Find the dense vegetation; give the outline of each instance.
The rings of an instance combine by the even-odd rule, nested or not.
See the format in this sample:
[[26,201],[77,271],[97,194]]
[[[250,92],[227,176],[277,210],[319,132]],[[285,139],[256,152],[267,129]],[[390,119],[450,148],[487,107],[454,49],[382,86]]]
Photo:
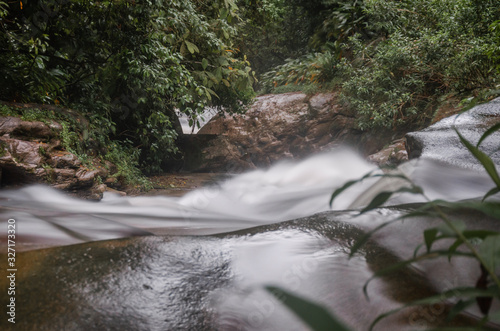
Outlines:
[[[57,108],[19,108],[0,105],[0,114],[21,116],[27,120],[56,119],[63,124],[63,146],[83,159],[95,157],[114,161],[124,176],[139,177],[139,169],[145,172],[159,172],[176,156],[179,129],[175,111],[184,112],[195,122],[205,107],[212,106],[231,112],[240,112],[253,97],[255,88],[263,93],[301,90],[312,92],[322,89],[340,90],[341,101],[356,115],[360,130],[417,128],[429,123],[440,103],[448,99],[465,100],[488,94],[498,88],[500,68],[500,8],[498,0],[149,0],[139,2],[133,0],[98,1],[70,0],[36,0],[9,2],[0,0],[0,100],[7,104],[26,103],[53,105]],[[461,289],[468,300],[454,311],[459,312],[482,296],[497,297],[500,284],[495,269],[498,265],[499,236],[497,232],[469,233],[444,217],[445,227],[431,229],[424,233],[426,253],[432,253],[432,243],[443,238],[456,238],[456,244],[445,255],[455,253],[457,247],[463,244],[470,246],[470,239],[483,240],[479,250],[471,249],[471,257],[479,261],[495,284],[489,289]],[[493,163],[474,146],[462,139],[467,148],[482,162],[495,184],[494,193],[500,192],[500,179]],[[498,218],[499,205],[475,203],[470,207]],[[431,201],[426,210],[443,207]],[[290,295],[288,303],[301,301]],[[306,302],[298,303],[299,313]]]
[[0,2],[0,100],[14,102],[53,104],[77,110],[90,120],[89,134],[82,142],[84,151],[92,147],[96,154],[113,153],[109,146],[116,146],[118,154],[135,154],[131,148],[139,149],[142,169],[149,172],[158,171],[177,151],[176,140],[179,129],[174,111],[178,109],[191,117],[193,122],[206,106],[224,107],[239,112],[241,103],[249,102],[253,95],[252,85],[254,81],[248,61],[238,56],[233,41],[236,34],[237,8],[232,1],[147,1],[142,4],[131,1],[109,1],[97,2],[74,0],[39,0],[41,1]]
[[497,71],[499,39],[497,22],[500,18],[499,2],[492,0],[479,1],[469,0],[426,0],[404,1],[360,0],[355,1],[337,0],[318,0],[311,2],[317,6],[309,7],[299,1],[291,2],[307,11],[313,11],[318,6],[322,8],[314,26],[314,31],[309,40],[309,52],[299,58],[290,58],[283,64],[274,68],[265,74],[261,80],[261,87],[267,92],[297,89],[311,89],[310,85],[340,88],[342,101],[356,114],[360,129],[384,128],[395,129],[403,126],[414,129],[428,123],[440,102],[448,98],[463,99],[476,96],[495,87],[499,83]]
[[352,0],[181,0],[167,1],[151,0],[141,3],[130,0],[93,2],[80,0],[31,0],[15,2],[0,1],[0,101],[49,104],[75,110],[89,121],[88,127],[71,126],[80,138],[75,140],[72,149],[83,157],[89,155],[124,160],[146,172],[158,172],[176,157],[179,128],[175,110],[183,112],[195,122],[204,107],[213,106],[232,112],[240,112],[253,97],[255,89],[262,93],[301,90],[311,93],[323,89],[341,90],[341,101],[356,115],[360,130],[384,129],[389,130],[415,129],[428,123],[441,101],[466,99],[494,89],[497,84],[500,53],[500,12],[497,0],[414,0],[410,1]]

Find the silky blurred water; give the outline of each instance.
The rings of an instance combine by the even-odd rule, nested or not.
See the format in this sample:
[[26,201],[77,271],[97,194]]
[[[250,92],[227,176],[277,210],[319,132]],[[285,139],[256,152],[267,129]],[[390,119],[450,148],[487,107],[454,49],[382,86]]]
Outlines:
[[[485,173],[458,168],[428,160],[414,160],[392,170],[392,174],[404,175],[423,188],[426,197],[404,193],[393,197],[381,208],[360,216],[358,211],[380,192],[397,189],[408,183],[398,178],[372,178],[353,185],[329,205],[332,192],[346,183],[370,172],[382,175],[382,171],[350,150],[339,149],[298,162],[282,162],[268,169],[252,171],[191,192],[182,197],[121,197],[107,194],[101,202],[79,200],[44,186],[35,186],[0,192],[0,238],[6,246],[7,219],[16,219],[16,249],[18,253],[16,285],[23,291],[16,298],[21,316],[19,328],[29,330],[79,330],[102,329],[169,330],[305,330],[306,326],[282,304],[263,290],[263,285],[277,285],[323,305],[355,330],[365,330],[377,316],[411,300],[458,286],[473,286],[481,271],[473,260],[455,257],[451,262],[431,260],[415,264],[411,272],[395,277],[376,278],[368,288],[369,302],[362,292],[363,284],[378,270],[400,259],[411,258],[415,247],[422,242],[422,230],[438,225],[438,220],[428,217],[393,224],[376,233],[369,247],[350,259],[349,250],[356,238],[384,222],[394,219],[408,210],[405,204],[437,199],[458,200],[479,198],[494,185]],[[383,320],[375,330],[414,330],[439,325],[446,317],[444,304],[426,309],[408,309]],[[496,223],[475,214],[459,213],[451,216],[465,221],[471,228],[496,229]],[[0,320],[0,329],[11,327]],[[7,278],[2,277],[0,286],[6,286]],[[480,316],[473,307],[468,313]],[[37,249],[50,246],[62,246],[49,249]]]
[[[329,203],[332,192],[349,180],[358,179],[369,172],[382,173],[378,168],[368,163],[355,153],[346,149],[338,149],[328,153],[320,154],[299,162],[281,162],[267,169],[253,171],[232,177],[215,185],[200,188],[181,197],[121,197],[106,193],[101,202],[78,200],[46,186],[31,186],[18,190],[0,191],[0,240],[5,242],[7,219],[17,219],[19,242],[23,245],[20,249],[62,245],[95,240],[103,240],[137,235],[158,234],[179,234],[188,235],[221,233],[308,216],[321,211],[357,208],[365,205],[379,192],[398,188],[407,183],[393,178],[371,178],[352,186],[338,197],[330,208]],[[431,161],[417,160],[400,166],[397,172],[405,175],[423,188],[429,199],[459,200],[478,197],[492,187],[490,179],[483,173],[452,167]],[[386,205],[425,201],[422,197],[408,194],[400,194],[389,201]]]

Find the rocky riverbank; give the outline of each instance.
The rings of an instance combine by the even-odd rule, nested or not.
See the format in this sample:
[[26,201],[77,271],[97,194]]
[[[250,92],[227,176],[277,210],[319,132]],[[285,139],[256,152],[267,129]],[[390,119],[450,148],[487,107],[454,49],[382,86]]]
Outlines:
[[[311,96],[298,92],[282,94],[259,96],[245,114],[230,116],[222,114],[213,118],[195,135],[184,135],[180,140],[184,159],[168,174],[152,178],[153,190],[149,194],[180,195],[212,179],[218,175],[190,175],[188,179],[183,179],[187,174],[200,173],[214,174],[221,173],[238,173],[259,167],[268,167],[279,160],[300,159],[342,145],[352,146],[377,164],[395,166],[408,159],[403,131],[380,130],[376,132],[363,132],[356,128],[356,116],[339,105],[337,92],[321,93]],[[0,120],[0,166],[2,187],[22,186],[37,183],[44,183],[73,195],[89,199],[99,200],[105,190],[134,195],[145,193],[135,187],[127,186],[118,173],[117,167],[110,162],[91,157],[84,161],[63,147],[62,138],[63,127],[55,121],[27,121],[17,117],[3,116]],[[420,134],[409,134],[411,153],[415,154],[415,136]]]

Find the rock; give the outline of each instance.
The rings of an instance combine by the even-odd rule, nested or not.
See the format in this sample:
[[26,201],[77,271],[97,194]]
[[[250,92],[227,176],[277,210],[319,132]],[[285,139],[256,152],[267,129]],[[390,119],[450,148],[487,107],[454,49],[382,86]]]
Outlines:
[[106,187],[105,190],[105,192],[110,192],[108,193],[114,194],[120,196],[127,196],[127,193],[122,191],[117,190],[109,187]]
[[48,139],[56,136],[62,131],[62,127],[60,124],[53,121],[49,124],[44,123],[39,121],[24,121],[19,118],[15,117],[0,117],[0,135],[8,134],[13,137],[20,137],[37,138]]
[[394,133],[388,132],[369,134],[357,130],[355,116],[338,105],[336,93],[321,93],[311,97],[299,92],[257,97],[254,103],[244,115],[218,115],[211,119],[198,133],[196,138],[184,136],[183,149],[185,153],[185,163],[182,170],[197,172],[225,172],[229,169],[245,170],[268,166],[276,161],[286,159],[299,159],[320,151],[327,150],[342,143],[357,146],[363,153],[372,153],[389,141]]
[[86,168],[81,168],[76,171],[75,176],[81,186],[91,186],[93,183],[95,178],[98,174],[99,170],[90,170]]
[[[481,165],[467,149],[463,145],[453,127],[456,127],[461,134],[475,146],[481,136],[489,127],[500,122],[500,98],[497,99],[475,107],[463,114],[446,118],[425,129],[418,132],[411,132],[406,135],[406,148],[410,159],[419,157],[441,161],[464,168],[477,169],[482,169]],[[495,164],[500,164],[500,154],[498,150],[500,138],[500,133],[496,132],[483,141],[480,147],[485,153],[491,157]]]
[[370,155],[367,159],[371,162],[375,163],[379,166],[386,166],[393,167],[398,165],[408,160],[408,156],[407,152],[405,148],[405,143],[404,139],[400,139],[395,141],[389,146],[374,154]]
[[52,154],[47,162],[49,165],[55,168],[79,168],[81,164],[81,162],[76,155],[73,154],[68,152],[60,152],[62,153]]
[[[364,220],[356,221],[357,211],[329,212],[278,224],[267,225],[216,236],[144,236],[115,240],[99,241],[18,253],[16,282],[16,325],[10,324],[6,318],[0,319],[0,329],[5,330],[286,330],[294,331],[304,330],[304,324],[278,300],[263,292],[262,287],[271,283],[320,304],[337,316],[352,330],[367,330],[378,315],[420,298],[450,289],[450,278],[454,287],[473,286],[480,274],[480,269],[471,258],[455,257],[450,264],[445,257],[418,262],[415,267],[371,281],[367,290],[372,301],[363,296],[363,287],[376,271],[387,267],[397,259],[413,257],[414,246],[422,242],[421,230],[437,223],[422,216],[411,222],[394,223],[382,229],[353,258],[349,257],[350,248],[370,227],[401,215],[401,208],[384,208],[364,215]],[[419,306],[409,307],[380,321],[374,330],[415,330],[416,323],[425,323],[426,328],[467,326],[474,322],[462,315],[450,322],[446,320],[448,310],[453,302],[431,306],[430,311]],[[467,221],[477,227],[486,223],[485,216],[476,212],[466,214]],[[115,229],[111,225],[104,232],[133,235],[126,227]],[[0,277],[0,286],[5,289],[9,287],[10,278]],[[10,299],[6,290],[0,294],[3,303]],[[6,249],[1,257],[6,260]]]
[[[17,186],[35,183],[47,183],[55,188],[68,191],[84,190],[77,196],[96,199],[103,196],[99,189],[93,189],[96,177],[100,176],[101,180],[106,180],[110,173],[116,173],[117,167],[108,161],[104,166],[97,165],[97,168],[92,170],[82,167],[82,163],[77,156],[65,150],[62,146],[58,135],[62,130],[61,124],[53,122],[49,123],[24,121],[15,117],[0,117],[0,155],[1,185],[6,186]],[[88,189],[87,193],[83,192]]]

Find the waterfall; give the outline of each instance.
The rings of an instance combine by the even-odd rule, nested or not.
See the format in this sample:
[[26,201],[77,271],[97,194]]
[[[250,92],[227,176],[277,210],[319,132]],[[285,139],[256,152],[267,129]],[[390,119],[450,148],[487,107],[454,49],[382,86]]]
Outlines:
[[[299,162],[281,162],[267,169],[251,171],[210,186],[200,188],[182,197],[120,197],[106,193],[101,202],[95,202],[80,200],[45,186],[34,186],[0,192],[1,223],[13,218],[17,220],[19,241],[24,244],[24,248],[62,245],[88,241],[111,239],[136,235],[155,234],[159,235],[172,234],[193,235],[221,233],[294,219],[329,210],[342,210],[360,207],[367,204],[378,192],[395,189],[405,184],[395,178],[367,179],[351,187],[338,197],[330,208],[329,203],[332,192],[349,180],[358,179],[369,172],[383,173],[349,149],[340,148],[326,153],[316,155]],[[399,167],[396,172],[403,174],[424,188],[425,193],[432,199],[458,200],[478,197],[492,187],[489,178],[484,174],[424,160],[415,160]],[[423,201],[421,197],[408,194],[401,194],[392,198],[387,204],[391,205]],[[1,240],[5,240],[7,225],[0,228],[2,235]]]

